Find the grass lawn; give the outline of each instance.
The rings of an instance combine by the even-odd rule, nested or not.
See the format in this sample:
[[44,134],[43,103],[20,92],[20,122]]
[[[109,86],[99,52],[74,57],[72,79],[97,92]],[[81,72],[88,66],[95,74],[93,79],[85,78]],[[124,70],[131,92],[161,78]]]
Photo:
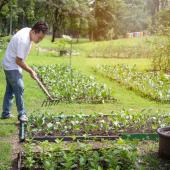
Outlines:
[[4,170],[9,169],[9,168],[11,164],[11,156],[10,158],[11,152],[11,146],[9,142],[10,141],[0,141],[0,154],[1,152],[0,157],[0,170]]
[[[25,104],[28,115],[33,111],[38,110],[44,110],[55,113],[61,112],[70,113],[76,113],[80,112],[87,113],[100,112],[109,113],[112,111],[119,111],[123,109],[131,109],[135,111],[139,111],[143,109],[148,110],[148,114],[151,112],[157,113],[158,112],[170,112],[170,105],[168,104],[157,103],[146,98],[143,98],[133,92],[126,89],[125,87],[102,76],[93,72],[92,67],[98,64],[127,64],[131,65],[136,64],[138,69],[142,70],[150,68],[150,60],[146,58],[134,59],[116,59],[88,58],[87,55],[90,49],[92,49],[96,43],[96,42],[92,42],[83,41],[77,44],[73,44],[73,48],[81,54],[72,57],[72,65],[83,73],[89,75],[95,75],[98,82],[107,84],[107,86],[113,88],[113,96],[118,100],[112,104],[67,104],[60,103],[55,106],[51,106],[46,108],[42,108],[41,104],[45,96],[36,83],[28,74],[24,72],[25,90]],[[49,54],[46,52],[40,51],[38,56],[34,45],[27,62],[30,66],[34,64],[39,65],[59,64],[65,63],[69,64],[70,61],[68,56],[62,57],[58,57],[53,54]],[[17,116],[16,107],[12,107],[12,111],[15,117],[10,120],[0,120],[0,138],[7,137],[16,134],[17,130],[16,124],[17,120]],[[0,142],[0,153],[4,153],[0,155],[0,170],[2,169],[3,165],[9,165],[9,162],[5,161],[10,159],[10,145],[8,140]],[[120,40],[111,41],[117,46],[125,46],[131,44],[141,43],[142,40],[138,39],[131,40],[124,39]],[[0,108],[2,108],[2,104],[5,87],[5,83],[3,71],[1,68],[0,73]],[[57,44],[51,44],[49,36],[39,44],[39,48],[57,48]],[[104,45],[112,42],[97,42],[98,44]],[[3,50],[0,54],[0,61],[4,53]]]

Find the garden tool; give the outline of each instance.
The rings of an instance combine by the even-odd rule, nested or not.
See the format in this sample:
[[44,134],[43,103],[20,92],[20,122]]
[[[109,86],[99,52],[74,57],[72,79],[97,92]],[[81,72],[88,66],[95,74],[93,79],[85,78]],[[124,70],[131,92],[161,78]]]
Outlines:
[[51,96],[46,88],[39,79],[37,76],[35,79],[38,84],[40,87],[48,97],[49,98],[43,101],[42,106],[48,106],[55,105],[59,103],[59,99],[58,98],[54,98]]
[[20,121],[19,126],[19,138],[20,142],[24,142],[25,140],[25,124],[27,123]]

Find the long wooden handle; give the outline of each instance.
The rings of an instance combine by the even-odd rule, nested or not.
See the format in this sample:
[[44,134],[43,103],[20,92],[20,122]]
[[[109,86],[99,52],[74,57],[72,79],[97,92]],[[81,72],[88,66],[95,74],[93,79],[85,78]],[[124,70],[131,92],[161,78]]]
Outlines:
[[54,100],[53,99],[47,90],[38,78],[39,77],[35,77],[35,79],[40,87],[41,87],[46,94],[49,98],[50,100]]

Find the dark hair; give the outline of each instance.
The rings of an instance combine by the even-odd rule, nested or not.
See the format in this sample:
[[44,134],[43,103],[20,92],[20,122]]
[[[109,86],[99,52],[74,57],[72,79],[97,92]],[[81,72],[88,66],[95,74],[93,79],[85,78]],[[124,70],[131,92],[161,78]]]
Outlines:
[[43,34],[46,34],[48,30],[48,26],[47,23],[46,23],[42,21],[38,21],[32,28],[33,31],[34,29],[35,33],[43,32]]

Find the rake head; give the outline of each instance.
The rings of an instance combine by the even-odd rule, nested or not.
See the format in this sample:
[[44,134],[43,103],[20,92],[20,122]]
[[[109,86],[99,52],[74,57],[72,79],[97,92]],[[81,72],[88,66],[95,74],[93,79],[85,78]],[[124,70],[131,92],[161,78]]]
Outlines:
[[47,99],[43,101],[41,106],[44,107],[55,105],[57,105],[60,101],[57,99],[49,100],[51,99]]

